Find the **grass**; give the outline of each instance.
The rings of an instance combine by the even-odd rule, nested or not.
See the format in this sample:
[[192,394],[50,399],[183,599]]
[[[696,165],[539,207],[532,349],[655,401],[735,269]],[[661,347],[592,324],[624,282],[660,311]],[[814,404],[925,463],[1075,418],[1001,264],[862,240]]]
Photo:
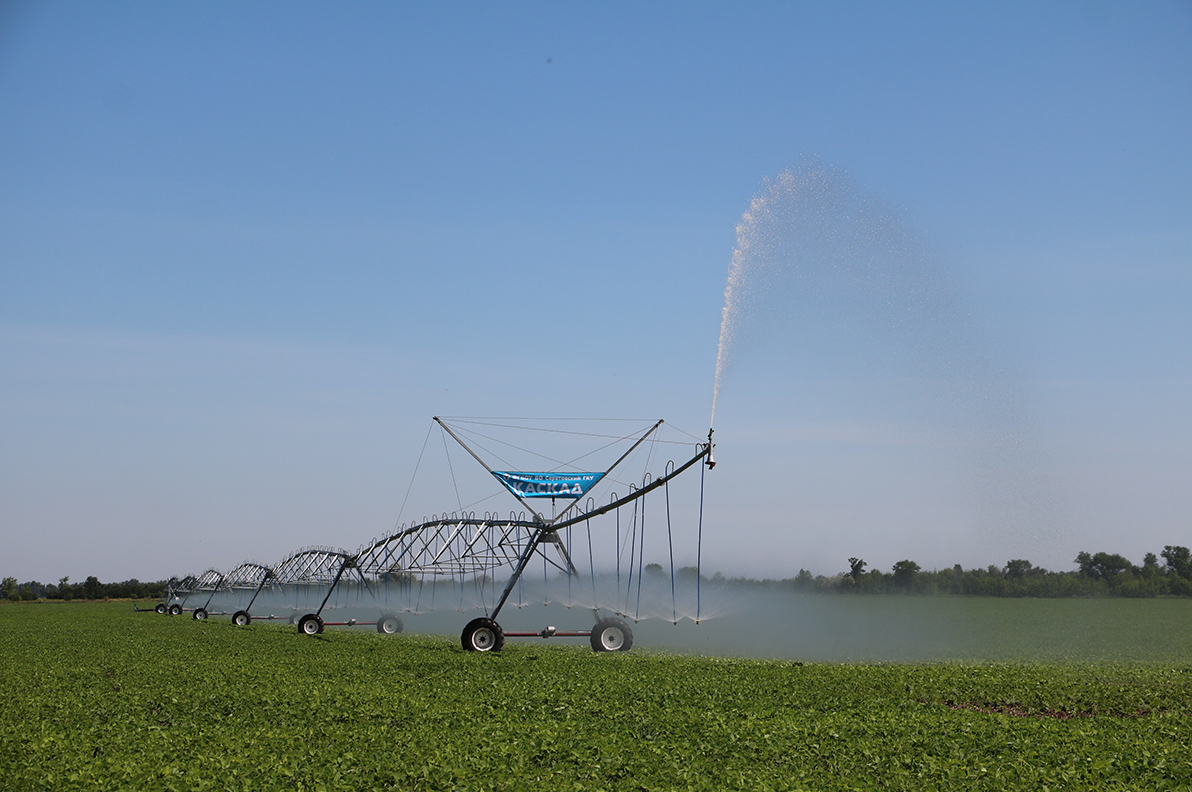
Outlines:
[[258,624],[242,629],[216,618],[204,623],[133,612],[128,604],[0,605],[0,790],[75,789],[131,790],[604,789],[1184,789],[1192,787],[1192,762],[1185,740],[1192,703],[1192,667],[1185,661],[1110,663],[809,663],[682,656],[648,651],[596,655],[584,646],[512,641],[500,655],[465,654],[454,639],[332,629],[313,639],[288,626]]

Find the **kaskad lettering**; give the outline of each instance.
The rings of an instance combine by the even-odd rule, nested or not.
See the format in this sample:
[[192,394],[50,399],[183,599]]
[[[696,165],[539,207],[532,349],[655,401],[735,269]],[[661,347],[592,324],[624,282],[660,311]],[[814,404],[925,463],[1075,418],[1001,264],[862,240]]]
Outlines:
[[494,471],[493,475],[516,496],[520,498],[539,498],[543,497],[562,498],[580,498],[605,475],[593,472],[571,473]]

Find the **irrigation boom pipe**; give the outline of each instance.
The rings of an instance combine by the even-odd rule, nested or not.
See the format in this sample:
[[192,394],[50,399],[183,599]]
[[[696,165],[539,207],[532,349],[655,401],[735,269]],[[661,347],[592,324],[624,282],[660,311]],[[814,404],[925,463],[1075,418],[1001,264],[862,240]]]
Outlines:
[[[601,475],[606,475],[614,469],[648,438],[655,433],[658,428],[662,425],[663,420],[659,419],[652,427]],[[552,524],[563,518],[565,515],[579,503],[580,499],[576,498],[566,509],[552,520]]]
[[701,451],[681,466],[669,474],[659,478],[628,495],[604,506],[552,526],[556,530],[574,525],[588,518],[601,515],[639,498],[668,482],[703,458],[711,455],[711,444],[701,445]]

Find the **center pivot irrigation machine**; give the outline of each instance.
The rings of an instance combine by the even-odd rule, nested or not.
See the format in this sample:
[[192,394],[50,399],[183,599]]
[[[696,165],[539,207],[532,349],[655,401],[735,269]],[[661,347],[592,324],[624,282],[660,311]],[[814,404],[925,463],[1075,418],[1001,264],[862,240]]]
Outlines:
[[[670,618],[678,620],[674,539],[678,521],[695,529],[696,566],[683,569],[695,582],[693,618],[698,622],[704,476],[698,480],[698,505],[672,511],[672,482],[699,463],[708,469],[715,467],[711,429],[705,440],[688,435],[678,441],[661,438],[662,419],[621,434],[611,434],[598,422],[542,427],[521,419],[444,419],[435,416],[419,459],[420,466],[434,428],[439,427],[458,511],[400,526],[388,535],[366,542],[356,553],[326,548],[302,549],[271,568],[247,562],[213,584],[210,572],[201,585],[183,586],[168,593],[175,613],[179,597],[206,593],[201,615],[232,612],[235,624],[287,617],[249,615],[254,603],[287,604],[288,617],[304,634],[320,634],[325,626],[374,624],[385,634],[403,630],[399,611],[418,613],[450,601],[459,610],[478,606],[485,614],[469,621],[460,636],[465,651],[500,651],[506,637],[588,637],[594,651],[627,651],[634,641],[626,619],[642,618],[643,586],[648,600],[666,587],[661,564],[644,565],[647,496],[656,495],[661,504],[670,569]],[[542,599],[550,599],[551,569],[556,573],[555,586],[565,586],[568,608],[573,602],[591,610],[596,624],[587,630],[505,631],[497,620],[509,602],[524,603],[531,562],[542,561]],[[546,432],[573,447],[565,461],[530,450],[509,437],[509,433]],[[468,510],[478,503],[511,495],[524,510],[505,515]],[[471,480],[451,462],[450,447],[461,449],[487,473]],[[587,579],[581,583],[575,544],[581,531],[587,535]],[[677,464],[658,453],[669,445],[685,446],[691,454]],[[470,483],[490,493],[465,505],[461,491]],[[241,604],[210,610],[219,593],[241,597]],[[329,615],[339,608],[362,617],[340,618]],[[609,463],[594,471],[590,468],[602,455]],[[497,574],[510,571],[498,593]],[[641,474],[621,476],[636,463]],[[604,532],[604,542],[592,540]]]

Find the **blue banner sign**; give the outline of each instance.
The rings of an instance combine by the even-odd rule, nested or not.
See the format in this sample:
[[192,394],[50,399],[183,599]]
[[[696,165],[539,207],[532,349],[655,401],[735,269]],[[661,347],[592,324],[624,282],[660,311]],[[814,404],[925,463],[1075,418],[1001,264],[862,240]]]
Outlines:
[[578,473],[524,472],[494,471],[493,475],[507,487],[518,498],[580,498],[603,477],[604,473],[582,472]]

